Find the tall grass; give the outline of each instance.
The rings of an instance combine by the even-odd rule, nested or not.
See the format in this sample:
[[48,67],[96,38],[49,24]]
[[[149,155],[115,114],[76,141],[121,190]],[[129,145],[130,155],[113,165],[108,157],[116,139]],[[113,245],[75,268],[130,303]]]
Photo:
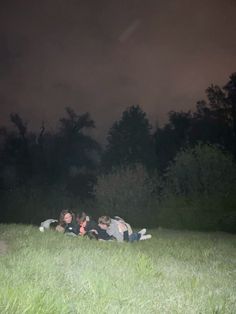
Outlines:
[[0,313],[31,313],[35,314],[68,313],[193,313],[236,313],[236,236],[220,233],[181,232],[162,230],[152,230],[153,238],[148,241],[142,241],[134,244],[110,242],[97,242],[82,238],[72,238],[52,231],[41,233],[35,227],[23,225],[0,225],[0,239],[6,241],[8,248],[7,252],[0,256]]

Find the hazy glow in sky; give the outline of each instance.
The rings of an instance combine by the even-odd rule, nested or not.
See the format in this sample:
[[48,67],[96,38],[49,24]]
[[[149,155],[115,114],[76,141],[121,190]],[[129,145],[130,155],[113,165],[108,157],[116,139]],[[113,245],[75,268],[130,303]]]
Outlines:
[[212,83],[222,85],[226,83],[230,74],[236,71],[236,0],[207,0],[198,2],[194,0],[171,1],[165,0],[105,0],[94,1],[71,0],[11,1],[3,0],[0,5],[0,125],[7,125],[9,112],[18,112],[24,119],[29,121],[29,128],[38,129],[43,119],[47,127],[54,127],[57,120],[64,115],[64,108],[69,105],[78,113],[89,111],[97,126],[94,135],[99,139],[103,138],[105,133],[114,121],[120,117],[122,112],[127,106],[140,104],[154,125],[157,120],[161,123],[167,119],[167,113],[171,110],[186,110],[194,108],[196,101],[205,97],[204,91]]

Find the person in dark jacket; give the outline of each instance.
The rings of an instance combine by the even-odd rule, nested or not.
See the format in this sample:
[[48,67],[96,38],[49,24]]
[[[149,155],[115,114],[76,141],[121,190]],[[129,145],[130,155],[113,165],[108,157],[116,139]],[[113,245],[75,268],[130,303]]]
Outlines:
[[83,236],[87,236],[91,239],[102,240],[108,241],[106,240],[111,240],[114,238],[110,236],[109,236],[107,232],[98,226],[98,225],[95,221],[90,219],[90,217],[84,212],[82,212],[77,215],[76,220],[78,224],[79,228],[79,235]]
[[76,220],[78,225],[79,231],[79,235],[83,236],[85,235],[91,230],[97,227],[97,223],[95,221],[91,220],[89,216],[84,212],[80,212],[82,213],[77,214]]

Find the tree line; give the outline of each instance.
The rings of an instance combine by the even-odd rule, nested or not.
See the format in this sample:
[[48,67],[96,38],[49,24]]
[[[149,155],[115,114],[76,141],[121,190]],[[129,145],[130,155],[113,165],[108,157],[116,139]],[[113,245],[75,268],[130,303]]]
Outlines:
[[[99,177],[111,174],[118,169],[127,169],[142,165],[149,175],[155,173],[160,177],[165,178],[171,166],[180,152],[187,149],[193,149],[199,145],[212,145],[221,151],[230,154],[235,161],[236,155],[236,73],[233,73],[226,84],[222,87],[212,85],[206,89],[206,100],[198,101],[194,111],[170,111],[165,126],[153,129],[145,113],[139,105],[132,105],[123,112],[120,119],[114,122],[107,135],[107,143],[104,150],[96,140],[89,136],[87,130],[95,127],[95,123],[89,113],[78,114],[72,108],[66,107],[65,116],[59,119],[59,128],[54,131],[48,131],[43,123],[38,132],[32,132],[22,117],[16,113],[10,114],[10,120],[16,129],[0,128],[0,195],[2,204],[1,211],[6,220],[26,221],[37,212],[43,213],[42,209],[29,209],[22,214],[20,210],[20,199],[23,194],[33,197],[33,190],[45,197],[45,189],[50,195],[54,190],[56,195],[63,195],[66,200],[49,204],[45,203],[45,214],[50,206],[55,208],[69,202],[71,206],[75,206],[75,198],[80,203],[92,201],[96,198],[96,188]],[[15,205],[11,197],[16,191],[20,195],[14,198],[19,201]],[[9,199],[12,203],[10,210],[5,204],[9,204]],[[160,195],[159,188],[155,187],[156,194]]]

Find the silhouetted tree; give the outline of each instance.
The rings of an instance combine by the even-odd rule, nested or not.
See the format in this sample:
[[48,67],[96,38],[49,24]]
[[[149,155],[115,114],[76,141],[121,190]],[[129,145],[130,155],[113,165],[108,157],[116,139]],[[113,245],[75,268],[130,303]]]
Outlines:
[[11,169],[10,173],[15,175],[16,181],[22,183],[26,181],[32,174],[32,160],[30,154],[30,146],[27,129],[27,124],[23,120],[18,114],[12,114],[10,115],[10,119],[16,128],[17,132],[13,131],[10,132],[6,131],[5,134],[4,146],[2,154],[2,159],[4,163],[8,170]]
[[206,91],[207,101],[201,101],[197,103],[197,111],[193,114],[192,127],[190,131],[189,136],[192,142],[195,142],[200,140],[203,142],[207,142],[220,145],[223,148],[227,149],[235,154],[235,137],[236,117],[235,112],[236,104],[234,96],[234,89],[236,86],[233,84],[235,75],[231,75],[230,80],[227,84],[223,89],[216,85],[211,85]]
[[4,128],[0,128],[0,188],[1,210],[4,212],[4,221],[36,222],[40,219],[47,218],[47,213],[57,212],[61,206],[72,206],[76,201],[92,197],[93,187],[96,181],[96,169],[99,159],[100,147],[97,142],[86,133],[86,129],[94,127],[94,122],[88,114],[77,115],[72,109],[66,108],[67,116],[60,120],[60,128],[55,132],[47,132],[43,123],[39,132],[29,132],[26,124],[18,114],[11,114],[10,119],[16,127],[16,131],[9,131]]
[[[14,185],[25,184],[62,184],[69,187],[70,191],[77,189],[72,187],[72,182],[78,186],[78,193],[85,194],[86,186],[90,188],[91,182],[94,182],[95,173],[91,174],[96,168],[99,158],[100,147],[98,143],[87,134],[85,129],[95,127],[94,122],[87,113],[78,116],[71,108],[66,108],[67,117],[61,118],[59,130],[55,133],[51,133],[47,132],[44,124],[42,124],[39,134],[28,132],[27,125],[18,114],[11,114],[10,118],[17,130],[9,132],[2,128],[1,134],[4,139],[2,142],[1,157],[1,169],[5,169],[1,177],[7,179],[4,181],[14,183]],[[79,181],[82,185],[79,187]]]
[[83,194],[83,197],[85,197],[87,186],[87,193],[91,193],[92,188],[92,184],[95,180],[95,173],[92,174],[92,171],[95,171],[99,158],[98,158],[100,151],[100,146],[93,138],[86,134],[86,129],[93,128],[95,127],[94,121],[90,117],[89,112],[78,116],[71,108],[67,107],[66,109],[67,117],[60,119],[60,128],[58,133],[55,138],[54,156],[58,156],[55,159],[53,168],[55,172],[54,173],[60,181],[62,178],[67,184],[69,191],[79,194]]
[[229,124],[232,129],[233,133],[233,151],[235,155],[236,153],[236,72],[230,76],[230,79],[228,83],[224,86],[224,90],[225,90],[227,94],[226,99],[227,103],[229,120]]
[[194,112],[169,112],[169,120],[163,128],[158,128],[154,134],[155,143],[159,169],[163,171],[172,160],[180,149],[186,146],[193,146],[200,142],[213,144],[231,152],[236,156],[236,75],[235,73],[230,76],[230,80],[223,89],[216,85],[211,85],[206,91],[207,100],[198,101]]
[[188,129],[190,128],[191,122],[192,117],[190,112],[184,113],[186,112],[179,112],[171,111],[169,114],[169,122],[162,128],[157,128],[154,134],[155,146],[157,158],[157,164],[159,171],[163,171],[167,166],[170,161],[174,158],[180,147],[182,147],[187,143],[188,137]]
[[109,131],[107,138],[108,143],[106,147],[105,151],[103,155],[102,162],[103,166],[107,169],[111,169],[112,167],[131,164],[137,163],[141,163],[149,167],[155,165],[155,154],[152,136],[151,135],[151,126],[146,116],[146,113],[138,106],[132,106],[123,112],[121,120],[115,122]]

